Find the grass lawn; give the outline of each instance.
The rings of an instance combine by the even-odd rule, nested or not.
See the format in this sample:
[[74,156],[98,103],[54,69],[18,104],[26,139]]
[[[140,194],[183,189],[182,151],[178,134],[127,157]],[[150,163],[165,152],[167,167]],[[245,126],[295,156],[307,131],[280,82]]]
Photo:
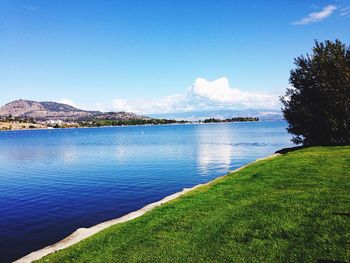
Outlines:
[[291,152],[273,159],[257,162],[237,172],[220,179],[209,185],[197,189],[134,220],[111,227],[69,248],[43,258],[41,262],[315,262],[319,260],[327,260],[350,261],[350,146],[348,147],[314,147]]

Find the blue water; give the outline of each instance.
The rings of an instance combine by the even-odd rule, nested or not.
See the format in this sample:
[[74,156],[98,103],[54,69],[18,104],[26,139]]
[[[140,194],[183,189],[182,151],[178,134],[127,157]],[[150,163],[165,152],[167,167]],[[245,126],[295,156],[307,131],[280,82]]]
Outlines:
[[229,169],[234,169],[254,160],[272,154],[277,150],[291,145],[285,122],[252,122],[246,123],[191,125],[139,126],[104,128],[70,129],[18,131],[0,132],[0,263],[16,259],[28,253],[58,241],[81,227],[89,227],[100,222],[118,217],[187,187],[206,182],[226,173]]

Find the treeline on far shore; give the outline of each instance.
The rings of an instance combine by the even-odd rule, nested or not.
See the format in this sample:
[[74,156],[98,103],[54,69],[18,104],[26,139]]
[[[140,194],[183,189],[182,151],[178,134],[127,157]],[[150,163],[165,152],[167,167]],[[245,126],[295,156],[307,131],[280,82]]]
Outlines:
[[219,123],[236,122],[259,121],[259,117],[233,117],[235,118],[219,119],[211,118],[203,120],[197,121],[173,120],[175,119],[141,119],[119,120],[98,120],[82,121],[78,122],[79,126],[84,127],[95,127],[112,126],[116,126],[139,125],[155,125],[174,124],[178,124],[201,123]]
[[259,117],[237,117],[224,119],[210,118],[204,120],[192,121],[181,120],[167,119],[155,119],[151,118],[147,119],[131,119],[123,120],[101,119],[80,120],[72,122],[58,121],[43,121],[35,120],[32,118],[25,118],[9,116],[5,118],[0,118],[0,130],[13,130],[24,129],[47,128],[67,128],[90,127],[119,126],[140,125],[154,125],[177,124],[214,123],[244,122],[259,121]]
[[180,121],[165,119],[131,119],[129,120],[100,120],[80,121],[78,122],[79,126],[84,127],[93,127],[114,126],[118,126],[137,125],[161,125],[165,124],[184,123],[188,123],[185,121]]
[[206,123],[214,123],[231,122],[242,122],[255,121],[259,121],[259,118],[257,117],[233,117],[235,118],[220,119],[212,118],[206,119],[203,121],[201,122]]

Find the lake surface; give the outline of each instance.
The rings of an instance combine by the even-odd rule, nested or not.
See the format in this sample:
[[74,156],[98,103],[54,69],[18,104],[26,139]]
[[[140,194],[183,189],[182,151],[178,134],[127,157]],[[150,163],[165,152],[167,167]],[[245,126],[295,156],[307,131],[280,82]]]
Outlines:
[[267,156],[282,148],[291,146],[290,137],[285,130],[286,122],[251,122],[242,123],[191,125],[137,126],[102,128],[42,130],[0,132],[0,262],[10,261],[62,239],[80,227],[88,227],[107,220],[121,216],[158,200],[170,194],[200,183],[205,183],[234,169],[259,158]]

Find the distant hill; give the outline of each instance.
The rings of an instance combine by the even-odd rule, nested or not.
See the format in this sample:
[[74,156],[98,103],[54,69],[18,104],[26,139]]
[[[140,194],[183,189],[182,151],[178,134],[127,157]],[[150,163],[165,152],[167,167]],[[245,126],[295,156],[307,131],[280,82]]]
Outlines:
[[6,117],[10,115],[14,117],[25,118],[32,118],[38,121],[54,120],[71,121],[91,120],[95,119],[114,120],[150,120],[151,118],[126,112],[111,112],[89,111],[76,108],[69,105],[64,104],[55,102],[39,102],[27,100],[17,100],[6,104],[0,108],[0,117]]
[[204,120],[209,118],[222,119],[226,119],[238,117],[257,117],[261,120],[265,121],[284,120],[281,111],[275,110],[252,109],[240,110],[227,110],[205,111],[159,114],[154,114],[148,117],[127,112],[106,112],[82,110],[72,106],[55,102],[40,102],[20,99],[6,104],[0,108],[0,117],[7,117],[10,115],[21,118],[32,118],[37,121],[60,120],[68,122],[96,120],[116,120],[120,121],[137,120],[152,120],[153,118],[170,119],[192,121]]
[[238,117],[257,117],[261,120],[266,121],[270,121],[283,120],[283,116],[280,110],[276,110],[256,109],[248,109],[244,110],[226,110],[204,111],[187,112],[177,113],[156,114],[152,114],[149,116],[156,118],[162,118],[179,120],[194,121],[203,120],[211,118],[220,119],[226,119]]

